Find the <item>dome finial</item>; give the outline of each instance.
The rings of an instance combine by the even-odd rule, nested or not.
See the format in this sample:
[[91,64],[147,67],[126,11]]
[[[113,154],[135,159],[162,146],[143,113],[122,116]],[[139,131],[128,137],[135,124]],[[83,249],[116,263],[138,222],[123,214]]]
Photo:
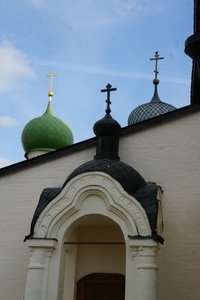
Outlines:
[[158,66],[158,60],[163,59],[164,59],[164,57],[160,57],[159,53],[157,52],[159,51],[156,51],[154,57],[149,59],[152,61],[155,61],[155,67],[154,74],[155,72],[155,77],[153,81],[154,87],[154,92],[153,96],[151,100],[151,102],[159,102],[161,101],[159,97],[158,92],[157,85],[159,84],[158,73],[159,75]]
[[105,109],[106,114],[110,114],[111,111],[110,106],[111,103],[110,98],[110,93],[111,91],[115,91],[118,89],[116,88],[112,88],[112,86],[109,82],[106,86],[106,89],[101,89],[101,92],[107,92],[107,101],[106,99],[107,106],[106,111]]
[[155,77],[153,81],[154,86],[155,85],[158,85],[159,84],[158,73],[159,75],[158,66],[158,60],[163,59],[164,59],[164,57],[160,57],[159,53],[157,52],[159,51],[156,51],[154,57],[149,59],[152,61],[155,61],[155,67],[154,74],[155,72]]
[[53,95],[53,82],[54,78],[58,75],[54,72],[49,72],[47,75],[48,78],[49,76],[50,80],[50,88],[48,93],[49,101],[49,103],[52,99]]

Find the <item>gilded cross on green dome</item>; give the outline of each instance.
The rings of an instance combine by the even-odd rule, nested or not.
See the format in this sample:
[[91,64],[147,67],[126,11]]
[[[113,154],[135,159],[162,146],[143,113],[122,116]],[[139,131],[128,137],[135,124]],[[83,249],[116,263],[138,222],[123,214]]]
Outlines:
[[54,72],[49,72],[47,75],[48,78],[49,76],[50,80],[50,88],[48,93],[49,101],[51,101],[53,96],[53,82],[54,78],[58,75]]
[[106,86],[106,89],[101,89],[101,92],[107,92],[107,97],[106,104],[107,102],[107,107],[105,111],[108,115],[111,111],[110,106],[111,103],[110,98],[110,93],[111,91],[115,91],[118,89],[116,88],[112,88],[112,86],[109,82]]

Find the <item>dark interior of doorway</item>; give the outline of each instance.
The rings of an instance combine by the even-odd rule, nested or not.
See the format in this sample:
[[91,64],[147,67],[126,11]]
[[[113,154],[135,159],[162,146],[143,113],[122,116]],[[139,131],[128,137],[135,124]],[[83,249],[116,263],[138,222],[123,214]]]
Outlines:
[[77,283],[77,285],[76,300],[124,300],[125,298],[125,277],[123,274],[109,273],[93,273],[88,275],[87,275],[80,279]]

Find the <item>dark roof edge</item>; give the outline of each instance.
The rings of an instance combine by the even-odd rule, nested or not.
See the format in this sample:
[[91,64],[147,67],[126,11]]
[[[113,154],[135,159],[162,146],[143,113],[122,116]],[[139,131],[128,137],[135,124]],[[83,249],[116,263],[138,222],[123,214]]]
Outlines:
[[[0,177],[11,174],[11,173],[19,171],[22,169],[28,168],[33,166],[37,166],[39,164],[44,163],[50,160],[56,159],[67,155],[71,153],[78,152],[96,145],[96,137],[91,138],[74,144],[58,150],[50,152],[40,156],[27,160],[22,161],[2,168],[0,170]],[[138,131],[151,128],[153,126],[157,126],[161,124],[177,118],[183,117],[190,113],[194,113],[200,110],[200,103],[197,104],[189,105],[167,113],[135,124],[124,127],[121,130],[121,136],[125,136]]]
[[11,173],[19,171],[22,169],[28,168],[33,166],[37,166],[39,164],[44,163],[50,160],[56,159],[67,155],[71,153],[78,152],[86,148],[88,148],[92,147],[96,145],[96,137],[94,137],[71,145],[57,150],[53,151],[47,153],[30,159],[24,160],[14,164],[6,166],[7,167],[0,168],[0,177],[3,176],[8,175]]

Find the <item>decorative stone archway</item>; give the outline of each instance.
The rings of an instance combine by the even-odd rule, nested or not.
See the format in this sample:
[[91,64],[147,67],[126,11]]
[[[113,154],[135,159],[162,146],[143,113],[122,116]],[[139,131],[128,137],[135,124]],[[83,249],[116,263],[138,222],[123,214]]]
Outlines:
[[[108,175],[102,172],[89,172],[75,177],[65,186],[60,194],[53,200],[48,205],[41,213],[36,223],[33,238],[27,241],[27,245],[31,251],[31,256],[28,268],[27,281],[25,295],[25,300],[62,300],[62,268],[63,246],[65,234],[72,224],[82,217],[91,214],[99,214],[109,218],[119,226],[123,234],[126,247],[126,285],[125,300],[156,300],[156,272],[157,274],[156,256],[158,244],[150,238],[151,234],[151,230],[146,212],[137,200],[133,197],[126,193],[118,182]],[[129,236],[136,237],[130,240]]]

